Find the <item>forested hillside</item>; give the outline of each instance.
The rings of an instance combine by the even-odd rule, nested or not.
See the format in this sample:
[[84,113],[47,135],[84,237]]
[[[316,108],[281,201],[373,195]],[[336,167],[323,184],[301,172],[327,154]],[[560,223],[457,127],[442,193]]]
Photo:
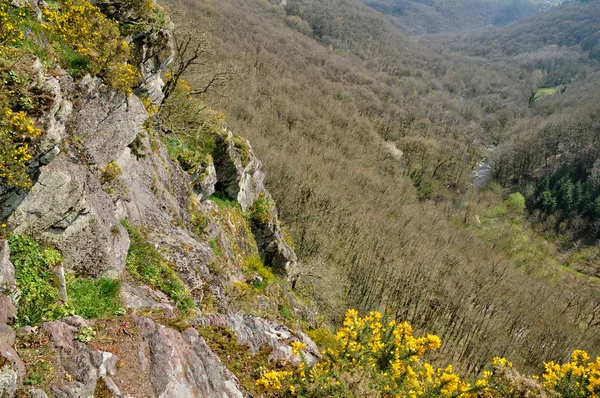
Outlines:
[[402,32],[408,34],[419,34],[447,32],[466,31],[484,27],[507,25],[548,9],[561,1],[501,0],[454,0],[450,1],[428,0],[363,0],[365,4],[388,16],[391,22]]
[[600,1],[574,1],[555,7],[547,12],[521,22],[480,34],[451,38],[436,37],[429,41],[433,48],[450,48],[450,53],[469,57],[485,64],[496,64],[499,69],[512,70],[519,69],[521,75],[531,75],[533,85],[529,87],[528,116],[519,120],[494,141],[499,145],[491,156],[494,179],[510,190],[518,190],[525,196],[531,222],[540,234],[551,240],[563,253],[563,264],[597,275],[598,248],[597,242],[600,225],[600,203],[597,177],[600,164],[598,149],[599,130],[597,118],[598,110],[598,86],[600,82],[599,65],[597,57],[600,20]]
[[469,38],[462,48],[472,54],[485,55],[493,55],[499,52],[505,55],[515,55],[533,52],[552,46],[568,47],[577,46],[592,59],[600,60],[600,35],[598,28],[600,21],[600,3],[595,0],[587,1],[578,0],[567,2],[535,17],[517,23],[513,25],[474,35]]
[[[536,109],[529,106],[531,93],[539,86],[539,72],[508,63],[495,64],[469,55],[450,55],[418,44],[401,35],[384,16],[355,0],[287,1],[285,8],[264,0],[185,1],[173,0],[168,3],[175,21],[189,29],[208,30],[215,44],[211,60],[231,72],[227,86],[210,90],[207,100],[227,114],[229,126],[246,132],[266,165],[267,183],[290,230],[302,262],[297,289],[316,298],[320,307],[331,319],[338,319],[344,308],[390,309],[394,318],[410,321],[418,330],[438,333],[444,342],[438,357],[453,360],[462,371],[477,373],[494,355],[506,355],[523,368],[538,368],[544,360],[566,358],[574,347],[588,348],[595,354],[600,347],[597,330],[598,287],[595,281],[542,262],[526,273],[492,242],[481,240],[474,231],[447,217],[454,205],[450,204],[470,188],[473,167],[484,157],[487,144],[505,142],[524,117],[535,115]],[[202,72],[186,77],[194,84],[202,86]],[[474,214],[466,213],[463,220],[474,223]]]

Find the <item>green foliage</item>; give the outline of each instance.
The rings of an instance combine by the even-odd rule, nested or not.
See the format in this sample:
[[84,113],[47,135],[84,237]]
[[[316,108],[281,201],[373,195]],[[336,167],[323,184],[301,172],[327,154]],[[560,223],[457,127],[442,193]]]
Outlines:
[[[211,156],[216,146],[215,135],[223,133],[224,125],[224,115],[209,108],[190,95],[190,86],[184,81],[180,79],[174,92],[164,102],[157,117],[159,123],[163,131],[168,132],[163,138],[167,146],[170,158],[178,162],[183,169],[191,175],[203,172],[212,160]],[[204,176],[200,175],[197,180],[202,181]]]
[[249,161],[250,149],[246,140],[242,137],[234,135],[233,137],[234,149],[239,156],[243,167],[247,166]]
[[194,307],[194,304],[185,286],[171,265],[154,246],[147,241],[140,232],[130,225],[125,220],[121,223],[127,229],[131,242],[126,262],[127,269],[133,277],[143,282],[164,292],[176,305],[181,311],[185,311]]
[[[576,233],[585,233],[589,238],[596,239],[598,231],[593,228],[594,222],[600,221],[600,188],[582,163],[571,165],[566,163],[549,177],[545,177],[539,180],[532,195],[529,199],[529,207],[531,211],[540,210],[548,220],[554,214],[554,226],[558,231],[562,222]],[[580,220],[586,221],[582,229]]]
[[118,179],[122,172],[121,168],[116,162],[112,161],[105,166],[100,169],[100,181],[103,186],[105,191],[110,195],[114,194],[119,185]]
[[197,236],[203,236],[205,230],[208,226],[209,222],[208,218],[200,211],[196,208],[191,206],[190,209],[190,222],[192,226],[193,230]]
[[216,239],[211,239],[208,241],[211,248],[215,256],[220,257],[223,255],[223,252],[220,245],[219,241],[215,238]]
[[241,207],[239,203],[235,200],[229,197],[218,192],[216,192],[208,198],[218,206],[218,207],[228,209],[241,209]]
[[526,204],[525,197],[519,192],[510,194],[506,201],[505,200],[505,205],[509,212],[515,215],[520,216],[524,215],[526,208]]
[[267,286],[274,280],[274,276],[273,272],[270,267],[265,266],[262,260],[256,255],[251,255],[245,259],[244,270],[257,273],[262,278],[262,282],[257,286],[253,286],[254,289],[263,290]]
[[44,359],[40,359],[37,363],[27,369],[27,374],[23,382],[25,385],[36,386],[43,384],[45,380],[53,375],[55,371],[51,363]]
[[102,278],[96,280],[76,278],[72,276],[67,276],[67,291],[69,299],[68,304],[60,301],[58,290],[58,280],[52,269],[63,261],[58,251],[50,247],[43,247],[30,238],[18,235],[10,235],[9,242],[11,250],[11,260],[15,267],[15,275],[17,284],[21,291],[21,298],[19,302],[16,326],[37,325],[45,322],[76,314],[88,319],[109,317],[122,314],[124,310],[120,302],[119,290],[121,283],[117,280]]
[[282,303],[283,304],[279,304],[278,309],[279,313],[284,319],[288,320],[288,321],[293,319],[294,317],[290,309],[287,305]]
[[78,331],[78,335],[77,333],[76,339],[82,342],[87,343],[93,340],[96,335],[96,331],[91,327],[87,326],[85,327],[81,327]]
[[3,110],[2,118],[0,120],[0,139],[3,143],[0,149],[0,181],[8,186],[26,189],[31,188],[31,182],[28,173],[28,162],[33,158],[30,150],[29,144],[42,132],[34,126],[34,122],[23,111],[15,112],[8,108]]
[[261,193],[254,203],[248,209],[248,213],[252,222],[265,225],[272,222],[271,209],[275,204],[272,199],[268,197],[263,193]]
[[72,306],[77,314],[87,319],[104,318],[124,314],[125,310],[120,301],[120,281],[108,278],[101,278],[96,280],[86,279],[78,279],[74,278],[67,282],[67,289],[69,300],[69,305]]
[[46,21],[43,26],[48,34],[53,40],[64,44],[73,49],[77,55],[66,58],[66,63],[79,69],[86,68],[91,74],[103,77],[112,88],[126,92],[131,92],[131,88],[137,84],[139,78],[137,70],[132,66],[127,64],[130,54],[130,49],[128,43],[120,35],[118,22],[110,20],[102,13],[98,7],[85,0],[61,0],[57,9],[44,8],[44,17]]
[[15,267],[15,276],[18,286],[21,291],[21,297],[19,301],[16,326],[29,325],[38,325],[46,321],[50,321],[76,313],[69,305],[61,302],[59,298],[56,276],[51,269],[62,261],[59,253],[55,249],[47,247],[43,248],[31,238],[18,235],[10,235],[9,242],[11,253],[11,260]]

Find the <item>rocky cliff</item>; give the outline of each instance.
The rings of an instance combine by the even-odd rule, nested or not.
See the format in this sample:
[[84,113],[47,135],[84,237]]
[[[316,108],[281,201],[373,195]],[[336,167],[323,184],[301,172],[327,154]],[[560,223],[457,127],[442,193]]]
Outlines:
[[[270,363],[300,363],[300,358],[292,353],[290,342],[299,341],[306,343],[305,357],[314,362],[319,355],[318,349],[289,319],[315,320],[312,310],[293,295],[288,282],[293,281],[297,258],[281,230],[275,203],[264,186],[260,160],[255,156],[250,143],[226,129],[216,132],[214,150],[200,168],[185,171],[170,155],[162,131],[149,128],[149,108],[162,105],[162,74],[173,57],[170,27],[167,23],[127,35],[141,79],[133,94],[113,89],[102,77],[88,75],[78,78],[57,66],[50,71],[34,56],[20,62],[29,77],[29,88],[45,98],[44,106],[34,118],[42,133],[26,166],[32,189],[0,184],[0,217],[4,222],[0,247],[0,396],[65,397],[114,396],[149,397],[250,397],[242,383],[213,351],[212,340],[225,338],[250,358],[265,352]],[[90,316],[82,308],[99,309],[103,296],[85,307],[75,286],[94,286],[116,280],[118,304],[109,316]],[[124,24],[142,21],[131,1],[96,2],[102,12]],[[37,278],[46,290],[42,293],[33,290],[26,277]],[[30,308],[45,293],[49,308]],[[41,313],[36,319],[27,311]]]

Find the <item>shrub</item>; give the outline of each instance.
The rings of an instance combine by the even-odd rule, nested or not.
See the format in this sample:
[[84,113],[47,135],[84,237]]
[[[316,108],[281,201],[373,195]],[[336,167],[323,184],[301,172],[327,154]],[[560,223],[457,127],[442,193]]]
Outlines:
[[261,277],[263,281],[260,285],[254,285],[253,287],[259,290],[263,289],[274,280],[274,276],[273,272],[270,267],[265,266],[262,260],[256,255],[251,255],[245,259],[245,271],[256,272]]
[[67,277],[67,291],[69,299],[68,304],[60,301],[58,289],[58,280],[52,269],[62,263],[62,256],[57,250],[51,247],[42,247],[33,239],[19,235],[10,235],[9,242],[11,253],[11,260],[15,267],[15,276],[21,295],[18,306],[17,326],[30,325],[38,325],[45,322],[76,314],[88,319],[95,318],[102,318],[122,314],[124,310],[120,302],[119,292],[121,283],[117,280],[103,278],[96,280],[76,278],[71,275]]
[[180,310],[184,311],[193,308],[194,304],[185,286],[173,268],[153,245],[146,241],[141,233],[123,220],[122,224],[128,231],[131,242],[126,261],[126,267],[130,274],[135,278],[143,282],[164,292],[176,305]]
[[256,201],[252,204],[248,210],[249,215],[252,221],[256,223],[264,224],[268,224],[272,221],[271,212],[271,208],[275,206],[273,200],[266,196],[263,191],[259,196]]
[[[223,114],[206,107],[202,102],[191,96],[191,88],[184,80],[180,79],[172,95],[167,98],[159,112],[158,119],[162,129],[168,133],[165,137],[171,159],[178,162],[183,169],[191,175],[206,167],[212,160],[211,155],[216,147],[215,138],[217,134],[222,134],[225,127]],[[167,74],[167,82],[171,77]]]
[[[413,336],[412,328],[406,323],[385,320],[379,312],[371,312],[368,316],[359,317],[356,310],[348,310],[343,325],[335,335],[335,345],[337,349],[329,348],[324,352],[324,358],[310,369],[304,363],[293,371],[282,371],[272,370],[264,373],[256,382],[256,388],[269,396],[338,397],[358,396],[362,393],[376,393],[385,396],[415,397],[419,396],[434,397],[474,397],[486,388],[491,373],[487,373],[473,385],[460,379],[450,366],[437,370],[421,359],[426,352],[439,348],[441,343],[437,336],[429,335],[417,338]],[[302,357],[303,345],[297,344],[291,347],[295,354]]]
[[17,43],[17,41],[23,38],[24,34],[21,29],[25,16],[25,11],[11,7],[8,1],[4,1],[0,3],[0,55],[2,55],[5,50],[4,45],[13,45]]
[[110,195],[114,194],[115,190],[118,185],[118,177],[121,175],[122,171],[121,167],[114,161],[109,163],[104,167],[100,168],[100,180],[101,184],[105,187],[105,191]]
[[[112,88],[131,93],[131,88],[138,83],[138,74],[134,67],[127,64],[130,54],[129,44],[121,38],[118,23],[110,20],[97,7],[86,0],[61,0],[57,9],[44,8],[44,17],[47,22],[43,25],[49,33],[66,45],[75,50],[78,57],[84,57],[88,62],[86,66],[91,74],[103,77]],[[86,62],[81,58],[81,64]]]
[[572,354],[572,358],[571,362],[561,365],[552,362],[544,363],[545,371],[542,376],[544,380],[544,387],[550,390],[556,391],[562,397],[574,398],[585,397],[594,397],[600,395],[600,356],[590,363],[590,357],[585,351],[579,350],[575,350]]
[[26,189],[31,189],[31,180],[27,174],[29,161],[32,157],[30,146],[31,142],[40,135],[40,130],[35,127],[33,121],[23,112],[14,112],[9,109],[5,109],[0,124],[0,141],[4,144],[0,146],[0,178],[6,185]]
[[517,192],[509,195],[505,202],[506,208],[507,206],[508,211],[515,215],[519,216],[524,214],[526,209],[526,201],[524,196],[521,193]]

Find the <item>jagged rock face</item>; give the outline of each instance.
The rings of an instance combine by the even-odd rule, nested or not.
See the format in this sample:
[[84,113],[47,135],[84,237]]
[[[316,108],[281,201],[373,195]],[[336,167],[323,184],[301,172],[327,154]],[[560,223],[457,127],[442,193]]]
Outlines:
[[74,111],[68,123],[69,135],[80,141],[85,160],[88,164],[102,166],[119,158],[127,148],[143,130],[143,124],[148,117],[145,107],[137,96],[120,93],[109,89],[99,78],[92,78],[88,76],[80,82],[75,94],[78,98]]
[[9,219],[9,225],[13,227],[15,233],[31,235],[56,247],[63,255],[65,268],[95,276],[108,269],[123,270],[129,244],[128,235],[115,216],[112,199],[103,191],[100,183],[88,168],[61,154],[56,160],[42,170],[40,177],[33,190],[25,199]]
[[[32,67],[35,72],[35,86],[40,90],[47,93],[50,99],[48,109],[37,121],[45,133],[37,146],[36,153],[29,166],[28,175],[34,183],[40,175],[40,169],[56,158],[60,151],[59,144],[65,137],[65,124],[72,111],[72,103],[63,96],[64,87],[72,84],[72,78],[64,72],[59,78],[45,75],[40,61],[36,60]],[[16,209],[29,192],[20,189],[3,187],[0,183],[0,219],[5,219]]]
[[140,50],[136,57],[139,61],[139,67],[142,80],[142,84],[137,91],[151,99],[155,105],[161,104],[164,98],[163,89],[164,83],[160,75],[172,61],[174,52],[173,45],[173,41],[169,30],[162,29],[157,31],[152,30],[134,38],[135,48]]
[[[296,333],[284,326],[258,317],[247,315],[223,315],[212,315],[196,318],[191,323],[196,326],[200,327],[217,326],[226,327],[234,332],[239,344],[247,345],[252,353],[257,353],[265,343],[273,350],[269,356],[269,361],[275,363],[283,361],[298,366],[304,359],[309,367],[312,367],[320,356],[318,348],[314,342],[303,333]],[[289,344],[293,341],[299,341],[307,345],[304,354],[304,358],[294,355]]]
[[228,370],[224,367],[219,359],[210,349],[204,340],[195,329],[190,328],[181,333],[169,328],[156,324],[148,318],[137,318],[142,337],[142,347],[146,346],[149,348],[150,356],[144,370],[149,371],[152,385],[156,397],[162,398],[175,397],[207,397],[241,398],[249,396],[241,386],[237,378]]
[[191,180],[194,186],[194,190],[199,197],[200,201],[204,201],[210,197],[215,191],[215,186],[218,182],[217,173],[215,168],[214,163],[210,163],[207,167],[197,173],[191,174]]
[[165,85],[160,75],[172,61],[175,53],[172,35],[173,23],[168,23],[160,27],[152,23],[146,25],[148,19],[152,19],[152,15],[149,15],[151,2],[106,0],[95,0],[91,2],[99,7],[105,15],[112,19],[117,20],[123,25],[134,24],[138,27],[147,25],[147,29],[141,32],[137,31],[131,35],[129,39],[132,43],[132,63],[138,66],[142,82],[136,93],[148,97],[156,105],[160,105],[164,98],[162,90]]
[[11,327],[4,323],[0,323],[0,359],[7,363],[0,368],[0,396],[4,396],[13,397],[25,373],[25,367],[14,348],[16,333]]
[[278,217],[277,209],[269,193],[265,191],[263,194],[266,202],[271,204],[269,207],[267,220],[253,220],[253,224],[252,228],[260,253],[265,259],[265,263],[281,274],[286,275],[293,280],[296,273],[297,261],[297,257],[291,246],[285,241]]
[[217,135],[217,146],[213,156],[217,177],[216,190],[224,194],[237,201],[245,211],[249,206],[251,206],[265,189],[263,184],[264,176],[262,172],[262,163],[255,155],[248,141],[239,137],[234,137],[230,131],[226,131],[223,135]]
[[12,328],[7,324],[16,316],[17,310],[13,302],[15,300],[14,296],[10,297],[7,294],[13,295],[16,290],[14,275],[14,268],[9,258],[10,252],[7,242],[4,240],[0,240],[0,362],[4,366],[0,366],[0,397],[6,396],[10,397],[14,396],[17,388],[22,381],[25,373],[25,367],[14,348],[16,334]]
[[263,181],[262,164],[255,155],[249,142],[241,137],[236,137],[229,131],[217,137],[217,146],[213,156],[217,180],[215,186],[215,190],[237,201],[241,206],[243,210],[247,210],[263,195],[269,202],[273,204],[269,210],[268,222],[254,222],[253,230],[259,249],[260,254],[264,257],[265,263],[275,269],[278,273],[293,278],[296,272],[297,258],[291,246],[286,243],[281,230],[276,208],[270,194],[265,190]]

